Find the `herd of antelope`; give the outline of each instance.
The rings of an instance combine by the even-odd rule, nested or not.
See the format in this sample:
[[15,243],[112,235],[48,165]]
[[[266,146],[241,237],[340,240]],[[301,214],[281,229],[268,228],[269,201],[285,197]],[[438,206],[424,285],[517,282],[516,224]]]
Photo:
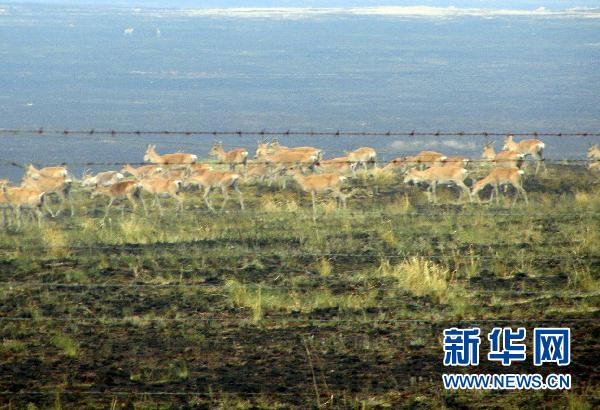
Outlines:
[[[323,151],[313,147],[283,147],[276,140],[269,143],[259,143],[253,160],[248,160],[249,152],[242,148],[226,151],[219,142],[214,144],[208,153],[227,169],[214,169],[210,163],[199,163],[197,155],[186,153],[158,154],[154,145],[149,145],[143,158],[148,164],[137,167],[126,165],[119,171],[107,171],[92,175],[85,172],[81,180],[75,180],[65,167],[47,167],[39,169],[29,164],[19,186],[10,186],[8,180],[0,178],[0,205],[3,209],[4,222],[6,226],[8,209],[20,227],[22,209],[30,210],[40,224],[45,211],[54,218],[68,207],[72,217],[74,213],[71,192],[75,183],[92,198],[102,196],[107,198],[103,223],[115,201],[128,201],[135,211],[140,204],[148,216],[148,209],[144,196],[153,198],[152,205],[163,215],[160,199],[167,197],[175,200],[177,212],[184,209],[182,190],[195,187],[203,192],[203,199],[209,211],[215,211],[210,199],[212,190],[220,190],[223,197],[221,211],[227,205],[231,189],[237,194],[240,208],[244,210],[244,201],[239,182],[272,184],[276,178],[284,190],[288,179],[294,180],[301,190],[311,194],[313,213],[317,194],[332,194],[340,206],[345,207],[348,195],[342,191],[345,181],[355,176],[358,169],[377,169],[377,154],[373,148],[363,147],[337,158],[323,159]],[[527,195],[522,185],[523,165],[527,155],[536,160],[536,175],[541,165],[545,168],[543,153],[546,144],[536,139],[515,142],[510,134],[504,141],[503,151],[495,153],[492,142],[485,145],[482,155],[482,162],[491,167],[488,175],[469,186],[464,182],[469,174],[470,159],[465,157],[448,157],[435,151],[423,151],[416,155],[394,159],[378,170],[404,174],[404,183],[425,184],[433,202],[437,202],[436,189],[438,185],[454,185],[460,189],[461,197],[466,195],[471,202],[474,196],[479,202],[479,192],[487,186],[492,186],[490,201],[494,198],[499,203],[500,186],[512,186],[516,191],[514,202],[520,197],[528,203]],[[588,150],[589,170],[600,170],[600,149],[595,145]],[[63,207],[55,213],[45,199],[50,195],[58,196]]]

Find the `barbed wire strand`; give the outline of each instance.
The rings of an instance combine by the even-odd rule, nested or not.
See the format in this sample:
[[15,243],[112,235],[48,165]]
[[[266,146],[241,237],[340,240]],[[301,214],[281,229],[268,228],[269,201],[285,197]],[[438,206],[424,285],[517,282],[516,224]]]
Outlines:
[[[217,317],[147,317],[143,316],[117,317],[74,316],[56,317],[48,316],[32,317],[10,316],[0,316],[0,321],[31,322],[45,322],[49,321],[64,322],[129,322],[137,320],[144,320],[150,322],[221,322],[247,320],[252,320],[252,317],[231,317],[227,318]],[[586,323],[597,323],[599,319],[593,318],[507,318],[465,319],[438,319],[424,318],[418,319],[414,318],[408,319],[374,319],[369,323],[431,323],[432,325],[436,323],[496,323],[500,322],[505,323],[546,323],[575,323],[579,322]],[[331,318],[327,319],[294,317],[294,315],[266,315],[260,321],[273,321],[334,323],[357,322],[357,318]]]
[[[283,250],[279,252],[275,252],[253,251],[242,252],[225,255],[203,255],[203,258],[220,259],[228,259],[232,257],[249,256],[258,257],[256,256],[267,257],[281,256],[290,257],[330,257],[369,258],[392,259],[416,257],[427,259],[438,259],[451,258],[455,256],[451,254],[440,254],[418,255],[409,253],[405,254],[379,254],[322,252],[324,253],[304,252],[296,253]],[[105,245],[99,246],[95,245],[87,246],[68,245],[34,246],[21,246],[22,249],[16,248],[2,248],[1,250],[19,252],[28,251],[37,249],[44,250],[60,249],[71,250],[87,250],[91,251],[104,250],[114,251],[123,250],[131,251],[135,250],[139,251],[148,250],[181,248],[182,246],[191,247],[199,245],[195,243],[178,243],[143,245]],[[530,261],[541,260],[566,260],[591,261],[600,260],[600,256],[590,255],[532,255],[529,249],[522,249],[523,252],[527,251],[527,255],[518,254],[518,250],[515,255],[491,255],[471,254],[466,250],[459,256],[482,260],[495,260],[499,259],[516,260],[526,260]]]
[[[44,391],[40,390],[0,391],[0,395],[17,395],[21,396],[34,395],[54,395],[58,394],[71,395],[95,395],[118,396],[133,396],[137,395],[146,396],[209,396],[212,398],[222,396],[246,396],[250,397],[255,396],[294,396],[301,397],[301,394],[293,392],[267,391],[262,392],[232,391],[186,391],[133,391],[87,390],[83,391],[71,390],[66,390],[61,386],[57,386],[55,390]],[[473,399],[473,392],[469,390],[451,390],[444,393],[451,396],[458,395],[466,395]],[[543,395],[564,395],[564,391],[560,390],[543,390]],[[215,380],[214,384],[220,386],[248,386],[247,384],[237,383],[222,383]],[[600,394],[588,393],[583,392],[581,393],[576,393],[577,397],[596,397]],[[522,390],[502,390],[501,394],[522,394]],[[390,390],[369,390],[369,393],[390,393]],[[329,392],[319,394],[323,397],[330,397]],[[252,387],[265,387],[260,383],[259,385],[249,385]],[[314,393],[306,393],[307,396],[314,398]],[[421,376],[416,374],[407,377]],[[211,382],[206,385],[212,386]],[[303,385],[297,387],[302,388]]]
[[[528,212],[516,211],[512,212],[500,211],[460,212],[463,204],[440,204],[438,210],[420,211],[414,212],[392,211],[388,209],[374,210],[348,209],[339,209],[334,212],[326,214],[328,220],[344,219],[350,216],[379,216],[383,218],[415,218],[420,216],[446,218],[460,217],[481,218],[494,218],[503,217],[512,218],[517,217],[532,218],[539,221],[551,219],[556,221],[569,220],[580,217],[595,217],[600,215],[599,211],[588,211],[582,210],[563,212]],[[313,220],[309,208],[298,210],[280,210],[240,209],[234,208],[222,211],[213,211],[208,209],[202,204],[202,210],[195,205],[185,211],[195,215],[207,215],[227,217],[233,214],[255,217],[277,217],[290,215],[299,216],[306,216],[306,220]],[[86,214],[105,213],[105,205],[100,204],[94,207],[84,206]],[[409,193],[404,190],[379,191],[381,194],[402,193]],[[315,224],[319,227],[329,227],[334,225],[321,221]],[[363,229],[362,225],[352,224],[352,228],[359,227]],[[254,226],[259,230],[267,230],[263,227]],[[377,232],[375,227],[370,231]],[[465,224],[464,226],[471,226],[474,224]],[[522,222],[514,220],[515,223]],[[482,201],[482,205],[487,203]]]
[[407,131],[365,131],[339,130],[292,130],[288,129],[278,130],[157,130],[147,130],[87,129],[71,129],[67,127],[60,129],[47,129],[43,128],[34,129],[0,128],[0,134],[20,135],[24,134],[41,135],[83,136],[108,135],[114,136],[123,135],[152,135],[207,136],[262,136],[266,137],[279,136],[283,137],[290,136],[405,136],[409,137],[432,136],[444,136],[465,137],[472,136],[497,137],[511,135],[518,137],[540,137],[545,136],[568,137],[595,137],[600,136],[600,132],[594,131],[565,132],[555,131],[514,132],[510,131],[420,131],[415,130]]
[[[227,286],[225,283],[220,284],[212,283],[179,283],[175,282],[158,284],[154,283],[73,283],[47,282],[24,282],[6,281],[0,283],[0,287],[16,288],[33,287],[47,288],[52,287],[70,289],[82,288],[87,290],[92,289],[128,288],[135,289],[166,289],[170,288],[177,289],[181,288],[186,289],[222,288]],[[549,297],[557,297],[590,298],[600,296],[600,292],[586,292],[570,290],[558,291],[525,290],[509,289],[496,289],[498,290],[465,288],[466,291],[475,295],[494,295],[499,294],[522,295],[541,295]],[[308,284],[302,285],[271,285],[260,283],[243,283],[243,286],[254,288],[297,291],[326,290],[331,288],[326,286],[312,286]],[[407,290],[402,286],[371,286],[363,285],[361,286],[349,286],[348,291],[359,291],[388,290],[394,291]],[[464,286],[468,283],[458,282],[454,285]],[[381,298],[381,300],[396,300],[396,298]],[[225,296],[224,294],[209,293],[210,296],[218,295]],[[340,285],[335,285],[336,289]]]

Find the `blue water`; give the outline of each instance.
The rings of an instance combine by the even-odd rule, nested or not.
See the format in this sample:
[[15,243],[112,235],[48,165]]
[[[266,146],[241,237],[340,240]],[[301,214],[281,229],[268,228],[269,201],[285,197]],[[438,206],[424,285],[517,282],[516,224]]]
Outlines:
[[[189,16],[173,11],[135,11],[131,9],[0,5],[0,56],[0,128],[167,129],[372,130],[525,131],[600,131],[600,19],[516,16],[428,18],[408,18],[400,16],[329,15],[297,18],[252,18]],[[50,163],[100,161],[141,161],[146,143],[157,142],[159,152],[184,150],[204,156],[214,137],[26,137],[4,136],[0,136],[0,158],[21,162]],[[325,147],[327,156],[338,156],[343,150],[367,144],[378,148],[386,158],[434,147],[449,154],[478,155],[485,138],[438,138],[420,142],[405,138],[288,138],[281,141],[289,145],[314,145]],[[583,158],[588,142],[599,142],[597,138],[562,139],[545,138],[549,158]],[[221,138],[227,146],[255,147],[256,138]],[[0,164],[0,176],[19,177],[21,169]],[[128,27],[135,28],[131,36],[123,33]]]

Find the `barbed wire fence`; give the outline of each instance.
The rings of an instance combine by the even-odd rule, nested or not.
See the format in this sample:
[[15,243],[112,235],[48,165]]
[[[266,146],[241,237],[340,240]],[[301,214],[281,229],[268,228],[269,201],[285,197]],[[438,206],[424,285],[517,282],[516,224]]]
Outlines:
[[[511,135],[517,137],[531,137],[535,138],[548,137],[575,138],[600,137],[600,132],[590,131],[569,132],[551,131],[518,132],[506,131],[419,131],[415,130],[407,131],[367,131],[345,130],[292,130],[288,129],[272,130],[263,129],[259,130],[175,130],[113,129],[74,129],[66,127],[61,129],[33,128],[0,128],[0,136],[27,137],[60,137],[81,138],[99,136],[107,136],[114,137],[129,136],[166,137],[171,136],[200,137],[204,140],[221,136],[230,136],[243,138],[256,137],[265,141],[283,137],[413,137],[416,141],[427,139],[423,137],[479,137],[490,138]],[[137,165],[146,165],[146,162],[116,161],[65,161],[52,163],[34,163],[38,166],[64,166],[87,167]],[[541,160],[530,157],[529,161],[543,161],[547,163],[566,164],[586,164],[589,160],[578,158],[550,159]],[[19,168],[23,168],[28,164],[8,159],[0,159],[0,164]],[[487,163],[495,160],[480,158],[470,158],[470,163]],[[397,149],[392,150],[379,148],[378,153],[397,154],[401,151]],[[269,161],[252,160],[252,165],[270,165]],[[191,145],[210,147],[209,143],[195,140]],[[215,165],[226,165],[230,163],[218,160],[210,162]],[[372,163],[378,165],[383,165],[389,162],[378,159]],[[346,151],[336,149],[326,150],[330,153],[345,153]],[[426,163],[430,161],[424,160],[419,163]],[[344,161],[337,161],[339,165]]]
[[155,130],[93,129],[47,129],[43,128],[33,129],[0,128],[0,135],[27,136],[91,136],[100,135],[121,136],[126,135],[171,136],[236,136],[245,137],[250,136],[254,137],[259,136],[269,137],[286,136],[310,136],[314,137],[325,136],[364,136],[395,137],[399,136],[412,137],[438,137],[442,136],[465,137],[479,136],[484,137],[502,137],[510,135],[517,137],[600,137],[600,132],[592,131],[567,132],[551,131],[516,132],[508,131],[421,131],[414,130],[408,131],[364,131],[342,130],[292,130],[288,129],[278,130]]

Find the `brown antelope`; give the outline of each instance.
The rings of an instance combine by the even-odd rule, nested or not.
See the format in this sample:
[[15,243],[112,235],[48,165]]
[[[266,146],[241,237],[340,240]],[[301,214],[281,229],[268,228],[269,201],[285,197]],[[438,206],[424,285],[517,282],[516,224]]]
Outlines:
[[600,160],[598,160],[594,162],[589,164],[588,166],[588,170],[592,172],[599,172],[600,170]]
[[452,156],[445,159],[441,165],[442,166],[457,167],[461,167],[466,168],[470,162],[470,158],[461,156]]
[[[106,219],[110,208],[116,200],[125,199],[129,200],[132,206],[134,211],[137,209],[137,204],[135,198],[141,198],[141,191],[142,187],[139,181],[129,180],[117,182],[109,186],[105,186],[97,185],[91,195],[91,199],[101,195],[106,196],[110,199],[105,210],[103,221]],[[124,206],[123,204],[122,215],[124,212]]]
[[347,178],[333,173],[317,174],[305,176],[298,171],[294,171],[294,178],[303,191],[311,193],[313,214],[314,219],[316,215],[316,194],[321,193],[327,193],[331,192],[336,198],[337,205],[344,207],[346,206],[346,200],[347,196],[341,192],[342,185]]
[[141,179],[155,176],[163,171],[163,167],[158,165],[146,165],[135,168],[128,164],[126,164],[121,171],[123,173],[127,173],[131,175],[137,179]]
[[[63,204],[69,202],[71,216],[74,216],[74,209],[71,195],[72,181],[69,177],[62,177],[58,178],[46,177],[40,174],[37,178],[33,177],[24,177],[21,184],[21,187],[32,190],[44,192],[49,195],[51,194],[55,194],[62,200]],[[45,200],[44,205],[52,217],[59,215],[62,210],[61,208],[56,214],[54,214]]]
[[348,160],[350,161],[353,174],[361,164],[366,171],[368,168],[368,164],[371,163],[375,168],[376,164],[376,159],[377,155],[375,150],[372,148],[366,147],[362,147],[347,153]]
[[8,219],[7,214],[7,209],[11,207],[10,206],[8,202],[8,198],[6,196],[5,192],[5,188],[8,183],[8,180],[4,179],[0,179],[0,208],[2,209],[3,217],[3,226],[6,226],[7,224]]
[[123,174],[116,171],[106,171],[104,172],[100,172],[95,175],[91,175],[86,173],[83,175],[82,184],[83,187],[91,187],[99,185],[110,185],[120,181],[124,178]]
[[273,175],[282,174],[288,170],[297,168],[304,172],[303,167],[314,168],[319,158],[315,152],[287,150],[279,150],[273,153],[264,155],[258,159],[259,161],[263,161],[267,164],[271,164],[275,169]]
[[41,209],[44,204],[44,201],[46,193],[39,190],[20,187],[8,187],[4,186],[0,192],[0,203],[5,203],[13,212],[17,221],[17,225],[21,227],[21,209],[24,208],[32,210],[34,211],[37,217],[38,227],[41,226],[41,220],[43,215]]
[[198,159],[197,155],[186,153],[175,153],[160,155],[156,153],[156,145],[149,145],[145,153],[144,157],[144,161],[158,164],[163,165],[187,165],[195,163]]
[[517,193],[514,199],[515,203],[519,195],[523,197],[526,203],[528,203],[527,195],[521,184],[521,176],[525,173],[518,168],[514,167],[512,168],[494,168],[487,176],[473,184],[472,193],[479,201],[478,193],[488,185],[492,185],[493,189],[490,199],[490,202],[495,195],[496,197],[496,203],[499,203],[499,186],[506,184],[511,185],[516,189]]
[[[157,177],[155,178],[143,179],[139,181],[139,183],[143,190],[154,196],[154,200],[153,205],[157,206],[161,215],[163,215],[163,211],[160,205],[160,197],[167,197],[174,198],[177,202],[177,211],[183,211],[183,198],[179,195],[182,185],[182,180],[169,179]],[[145,211],[147,215],[146,207],[142,196],[140,196]]]
[[189,176],[190,172],[188,169],[168,169],[163,175],[164,178],[174,180],[180,180],[182,181]]
[[461,195],[466,192],[471,202],[471,194],[469,189],[464,182],[468,174],[467,170],[461,167],[454,167],[434,166],[424,170],[413,169],[409,170],[404,179],[404,183],[412,182],[417,185],[420,182],[425,182],[429,185],[428,190],[432,195],[433,201],[435,204],[437,202],[436,193],[436,187],[440,184],[455,184],[462,190]]
[[503,151],[496,153],[494,149],[494,141],[492,141],[487,143],[484,147],[482,154],[482,159],[491,162],[495,167],[508,168],[520,167],[523,161],[524,155],[518,152],[514,151]]
[[533,159],[537,162],[536,167],[535,174],[537,174],[541,163],[546,171],[546,166],[544,160],[543,153],[545,148],[545,144],[541,141],[537,139],[521,140],[523,141],[515,142],[513,139],[513,135],[507,135],[504,142],[503,150],[514,151],[524,155],[524,156],[531,155]]
[[348,156],[344,156],[326,160],[321,160],[317,162],[317,170],[323,171],[325,173],[331,173],[344,174],[349,171],[353,171],[353,164]]
[[25,177],[28,177],[36,179],[40,177],[40,176],[52,178],[63,178],[68,176],[68,172],[66,167],[46,167],[38,169],[32,164],[29,164],[26,169]]
[[320,149],[308,146],[296,147],[288,147],[280,145],[278,140],[276,138],[270,143],[271,148],[275,151],[283,149],[286,150],[298,151],[302,151],[316,154],[321,160],[323,151]]
[[214,144],[207,155],[216,157],[225,164],[229,165],[229,168],[233,171],[237,165],[246,166],[248,154],[247,150],[243,148],[238,148],[228,151],[224,150],[221,142]]
[[259,144],[257,149],[255,158],[258,159],[263,156],[276,153],[282,151],[300,152],[313,155],[319,160],[321,159],[323,154],[322,150],[317,148],[311,147],[289,147],[281,146],[276,138],[269,144]]
[[229,199],[229,189],[232,188],[237,192],[241,209],[245,210],[242,193],[237,186],[241,176],[239,174],[228,171],[206,169],[188,177],[185,183],[188,186],[195,186],[202,187],[204,191],[203,196],[205,203],[210,210],[214,212],[215,210],[210,203],[208,199],[209,195],[213,188],[220,188],[224,198],[221,208],[222,211]]
[[247,181],[255,181],[263,183],[265,179],[269,179],[269,187],[272,183],[273,172],[272,168],[264,164],[249,164],[246,172],[244,178]]
[[388,162],[383,168],[386,170],[391,171],[398,171],[402,172],[406,171],[407,166],[405,158],[401,157],[397,157]]
[[426,168],[433,167],[441,166],[447,158],[445,155],[434,151],[422,151],[417,154],[413,156],[406,157],[405,162],[407,167],[411,167],[416,166],[422,170]]
[[189,172],[190,175],[193,175],[198,172],[203,172],[206,170],[212,170],[212,166],[210,164],[204,163],[195,163],[190,165]]
[[591,160],[600,160],[600,149],[597,144],[593,144],[595,145],[590,146],[587,152],[587,158]]

